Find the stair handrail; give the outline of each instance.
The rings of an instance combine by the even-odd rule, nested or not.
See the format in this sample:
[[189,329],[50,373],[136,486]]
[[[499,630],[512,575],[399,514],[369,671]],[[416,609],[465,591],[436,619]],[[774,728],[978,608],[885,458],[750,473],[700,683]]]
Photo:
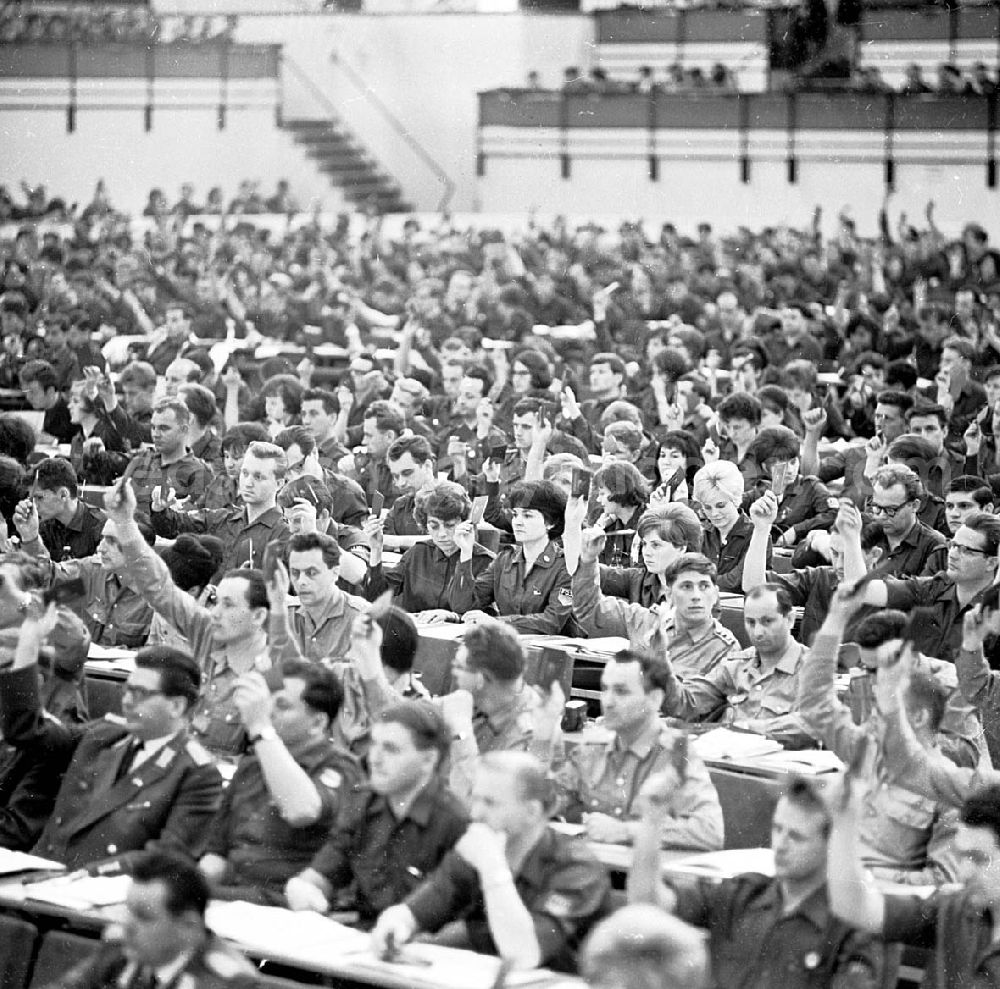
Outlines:
[[[444,190],[437,207],[437,212],[445,212],[456,190],[456,184],[444,169],[412,134],[405,125],[369,86],[353,66],[334,51],[330,58],[339,65],[354,85],[420,159],[443,184]],[[283,64],[288,66],[333,120],[342,120],[342,116],[326,94],[294,59],[283,52]]]

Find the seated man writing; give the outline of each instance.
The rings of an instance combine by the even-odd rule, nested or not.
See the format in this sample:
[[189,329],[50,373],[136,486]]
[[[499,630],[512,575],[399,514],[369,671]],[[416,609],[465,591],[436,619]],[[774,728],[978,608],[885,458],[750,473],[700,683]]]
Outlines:
[[550,785],[543,766],[528,753],[496,752],[480,757],[472,798],[473,823],[440,865],[405,901],[382,912],[372,933],[375,950],[380,954],[405,943],[420,931],[437,932],[450,925],[438,938],[451,945],[499,955],[514,968],[527,969],[543,966],[573,971],[577,950],[592,925],[610,911],[610,883],[605,870],[581,840],[563,836],[548,827]]

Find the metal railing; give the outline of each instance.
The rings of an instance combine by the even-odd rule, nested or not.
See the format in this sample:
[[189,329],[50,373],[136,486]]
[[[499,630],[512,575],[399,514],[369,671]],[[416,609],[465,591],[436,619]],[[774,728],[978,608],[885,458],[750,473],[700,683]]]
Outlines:
[[[442,185],[442,194],[437,206],[438,213],[446,211],[456,190],[456,184],[442,167],[396,115],[369,86],[362,75],[348,62],[335,53],[331,57],[366,101],[431,172]],[[340,112],[324,91],[294,60],[284,52],[282,62],[308,91],[325,113],[329,121],[343,124],[350,129]]]

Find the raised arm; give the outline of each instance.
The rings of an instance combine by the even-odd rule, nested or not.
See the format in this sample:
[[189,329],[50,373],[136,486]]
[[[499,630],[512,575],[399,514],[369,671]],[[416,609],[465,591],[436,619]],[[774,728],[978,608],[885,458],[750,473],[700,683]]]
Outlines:
[[767,581],[766,565],[770,533],[778,514],[778,503],[772,491],[768,490],[751,505],[749,513],[753,526],[753,530],[744,560],[742,580],[742,589],[745,594]]

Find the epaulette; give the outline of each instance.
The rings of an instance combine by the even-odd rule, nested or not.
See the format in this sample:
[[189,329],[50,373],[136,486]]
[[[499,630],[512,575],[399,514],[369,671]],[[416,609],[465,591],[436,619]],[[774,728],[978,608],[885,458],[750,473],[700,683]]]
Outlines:
[[184,747],[186,752],[196,766],[202,766],[211,764],[214,760],[208,751],[196,739],[187,739]]

